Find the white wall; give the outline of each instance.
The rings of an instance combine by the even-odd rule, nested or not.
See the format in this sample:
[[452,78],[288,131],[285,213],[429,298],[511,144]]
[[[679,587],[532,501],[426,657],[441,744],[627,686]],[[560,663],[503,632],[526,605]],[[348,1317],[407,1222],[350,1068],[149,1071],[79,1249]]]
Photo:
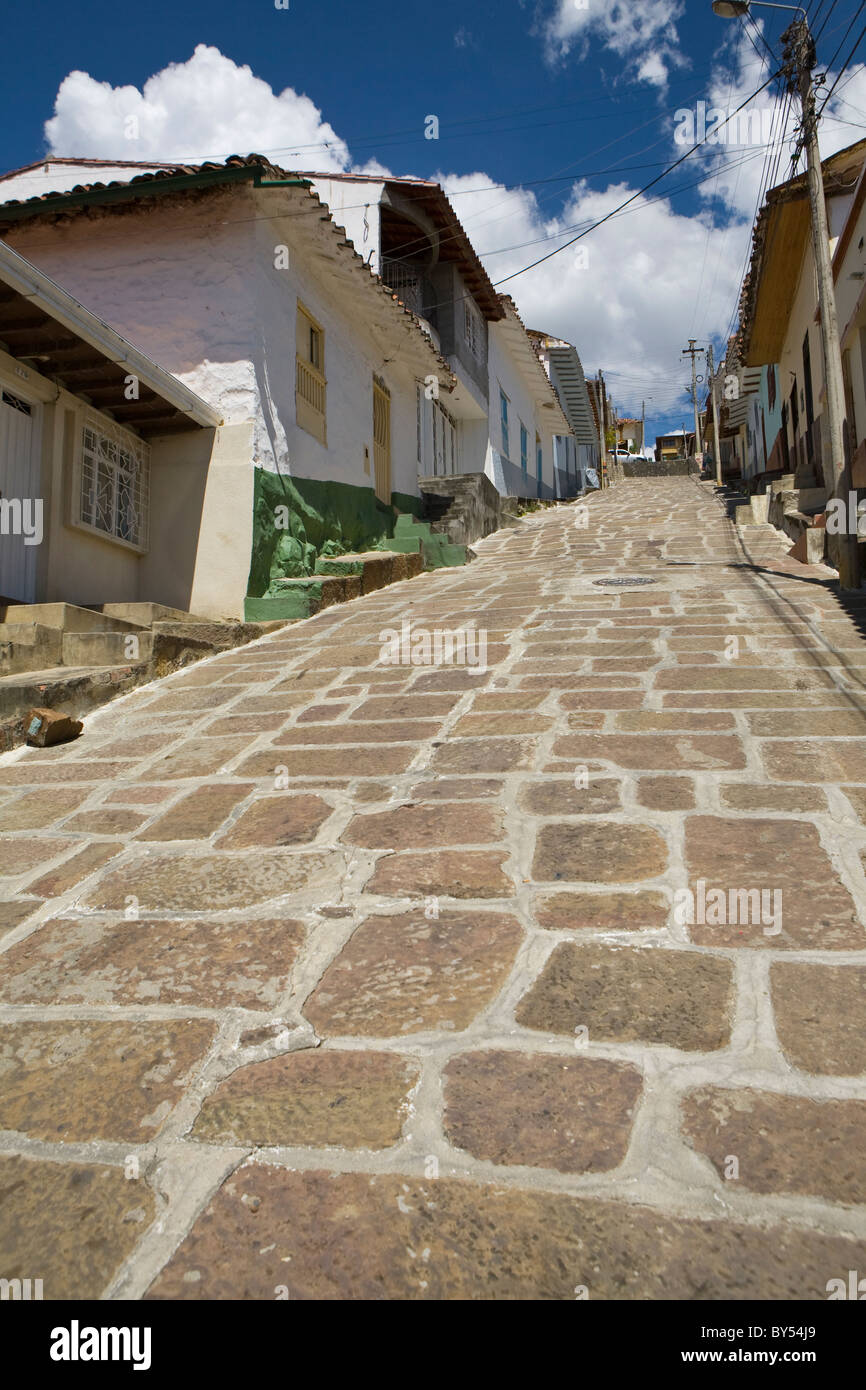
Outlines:
[[[330,273],[299,250],[294,218],[273,219],[263,215],[260,199],[245,186],[171,206],[158,200],[124,213],[78,216],[61,229],[23,224],[9,233],[8,241],[89,308],[223,413],[226,424],[253,423],[249,462],[273,471],[372,488],[372,378],[375,370],[391,390],[392,489],[417,495],[414,373],[398,358],[387,362],[368,330],[363,312]],[[295,334],[298,297],[325,330],[325,373],[328,381],[327,448],[295,424]],[[275,269],[275,247],[289,246],[289,269]],[[365,446],[369,451],[369,472],[365,471]]]
[[[256,440],[256,460],[263,466],[298,476],[368,487],[373,486],[373,374],[383,379],[391,394],[391,430],[392,490],[417,495],[415,374],[393,349],[385,356],[368,329],[365,300],[356,301],[347,291],[343,279],[329,278],[292,240],[292,217],[256,222],[256,244],[251,271],[251,287],[259,308],[256,370],[261,408]],[[324,372],[327,382],[327,447],[295,423],[296,306],[299,299],[324,330]],[[287,271],[274,267],[274,244],[290,246],[290,263]]]
[[536,478],[535,445],[536,430],[541,437],[543,454],[542,482],[550,488],[554,486],[553,434],[555,426],[547,423],[543,415],[555,416],[557,412],[537,410],[521,365],[509,348],[499,323],[490,323],[488,339],[490,434],[485,471],[493,478],[493,452],[503,453],[500,417],[500,387],[509,399],[509,460],[516,468],[521,468],[520,423],[524,424],[528,433],[528,475]]
[[[53,192],[63,192],[71,190],[77,186],[97,183],[126,182],[139,175],[157,171],[157,165],[130,168],[116,165],[61,164],[49,158],[35,169],[21,172],[6,178],[0,178],[0,202],[16,200],[24,201],[31,197],[44,196]],[[135,146],[131,140],[130,153],[134,152]]]
[[325,178],[316,178],[311,181],[314,189],[331,212],[337,225],[345,229],[348,239],[352,241],[357,252],[378,275],[381,261],[380,250],[381,244],[379,207],[384,189],[384,182],[365,182],[351,183]]

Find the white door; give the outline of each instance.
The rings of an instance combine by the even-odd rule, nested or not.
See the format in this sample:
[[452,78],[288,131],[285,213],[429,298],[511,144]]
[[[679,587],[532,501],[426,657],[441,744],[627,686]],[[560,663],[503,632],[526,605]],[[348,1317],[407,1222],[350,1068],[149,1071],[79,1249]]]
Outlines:
[[34,413],[36,408],[8,390],[0,389],[0,598],[31,602],[35,599],[36,559],[42,524],[42,503],[38,496],[38,471],[36,461],[36,435]]

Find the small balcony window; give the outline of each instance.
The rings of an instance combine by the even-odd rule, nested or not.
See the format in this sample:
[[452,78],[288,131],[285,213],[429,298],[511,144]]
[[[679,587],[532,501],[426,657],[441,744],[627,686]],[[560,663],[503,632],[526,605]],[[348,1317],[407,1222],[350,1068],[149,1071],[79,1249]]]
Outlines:
[[296,417],[298,425],[313,436],[323,445],[327,445],[326,420],[326,402],[327,384],[324,372],[324,332],[320,325],[299,302],[297,309],[296,354]]

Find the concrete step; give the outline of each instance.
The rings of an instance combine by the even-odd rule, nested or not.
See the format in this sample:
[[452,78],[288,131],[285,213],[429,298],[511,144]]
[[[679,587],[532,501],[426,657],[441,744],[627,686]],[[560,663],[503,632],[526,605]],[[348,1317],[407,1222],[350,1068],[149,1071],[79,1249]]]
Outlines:
[[245,618],[247,622],[300,621],[313,616],[324,608],[360,595],[360,579],[357,575],[343,576],[322,576],[282,579],[273,582],[267,595],[260,598],[248,597],[245,601]]
[[31,670],[35,667],[48,667],[56,665],[61,661],[62,635],[60,629],[45,627],[36,623],[0,624],[0,676]]
[[95,667],[118,666],[148,662],[153,654],[153,634],[144,627],[129,632],[103,631],[80,632],[66,631],[62,632],[61,660],[63,665],[71,667]]
[[388,585],[418,575],[425,566],[421,552],[388,551],[366,552],[319,558],[316,563],[316,572],[313,576],[275,580],[270,586],[268,594],[260,598],[248,597],[245,601],[245,618],[249,621],[268,621],[272,619],[295,622],[313,616],[324,608],[376,591]]
[[390,584],[412,576],[421,567],[413,565],[411,553],[387,550],[355,553],[336,557],[320,557],[316,563],[316,574],[360,578],[361,594],[374,592]]
[[809,527],[802,530],[794,545],[789,548],[788,553],[790,557],[808,565],[824,564],[827,538],[825,527]]
[[153,602],[131,602],[127,603],[109,603],[101,605],[99,610],[104,616],[144,626],[151,626],[158,622],[181,622],[187,624],[207,624],[214,625],[212,619],[197,616],[186,611]]
[[403,514],[397,518],[394,533],[395,537],[411,536],[415,537],[430,536],[430,527],[429,523],[422,521],[410,514]]
[[26,736],[26,716],[32,708],[49,708],[61,713],[80,718],[87,712],[136,687],[148,679],[149,669],[147,665],[131,666],[83,668],[53,667],[16,674],[0,676],[0,750],[10,749],[23,742]]
[[6,625],[38,624],[42,626],[76,633],[95,632],[141,632],[146,629],[142,624],[103,613],[97,610],[66,603],[53,603],[9,605],[4,612],[0,611],[0,617]]

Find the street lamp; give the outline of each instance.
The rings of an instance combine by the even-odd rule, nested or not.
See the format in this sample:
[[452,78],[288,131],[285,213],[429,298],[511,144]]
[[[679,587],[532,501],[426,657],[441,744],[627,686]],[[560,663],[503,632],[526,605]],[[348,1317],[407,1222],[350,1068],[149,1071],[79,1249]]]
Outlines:
[[[784,68],[789,91],[799,90],[802,138],[806,154],[813,252],[817,274],[827,407],[828,439],[834,494],[847,505],[847,493],[850,477],[845,458],[844,439],[845,404],[839,328],[829,245],[829,230],[818,136],[818,119],[811,73],[816,61],[815,47],[804,7],[773,3],[769,0],[712,0],[713,11],[721,17],[736,18],[748,15],[753,4],[763,7],[793,11],[797,16],[782,36]],[[859,587],[857,538],[841,537],[839,552],[840,585],[843,589]]]
[[752,4],[757,4],[763,7],[790,10],[806,15],[804,7],[773,3],[769,0],[712,0],[712,7],[715,14],[720,17],[727,18],[738,18],[749,14]]

